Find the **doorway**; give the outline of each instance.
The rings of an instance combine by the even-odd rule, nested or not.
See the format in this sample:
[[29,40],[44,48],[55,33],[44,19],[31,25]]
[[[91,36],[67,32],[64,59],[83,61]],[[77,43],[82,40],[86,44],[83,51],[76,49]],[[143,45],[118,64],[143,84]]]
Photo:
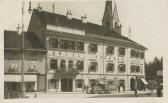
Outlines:
[[72,92],[72,78],[62,78],[61,81],[61,91],[64,92]]
[[132,78],[130,80],[130,87],[132,91],[135,90],[135,80],[136,79]]

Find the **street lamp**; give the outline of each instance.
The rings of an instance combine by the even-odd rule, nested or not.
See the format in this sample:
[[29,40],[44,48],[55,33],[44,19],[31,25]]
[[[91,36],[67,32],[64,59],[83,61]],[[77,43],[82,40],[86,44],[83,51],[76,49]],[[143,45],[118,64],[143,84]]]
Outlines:
[[[25,89],[24,76],[24,47],[25,49],[24,44],[24,17],[23,19],[24,15],[24,2],[22,2],[22,24],[21,28],[18,24],[17,30],[18,34],[21,34],[22,38],[22,46],[21,50],[22,56],[22,61],[21,74],[21,82],[20,85],[21,87],[20,90],[21,88],[20,93],[21,98],[24,98],[25,96]],[[19,29],[21,29],[21,33],[20,30]]]

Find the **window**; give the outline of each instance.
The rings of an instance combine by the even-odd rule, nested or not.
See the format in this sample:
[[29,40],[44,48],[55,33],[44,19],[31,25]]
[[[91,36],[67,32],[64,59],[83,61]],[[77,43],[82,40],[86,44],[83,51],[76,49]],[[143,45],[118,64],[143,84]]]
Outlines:
[[67,40],[60,40],[60,48],[63,49],[67,49]]
[[30,64],[30,68],[28,69],[35,70],[36,68],[36,63],[38,62],[34,61],[31,61]]
[[131,65],[131,69],[130,67],[131,71],[130,69],[131,73],[133,73],[135,72],[135,65]]
[[119,64],[118,68],[118,72],[124,73],[126,69],[125,64]]
[[98,50],[98,45],[96,44],[90,44],[89,47],[89,51],[92,52],[97,52]]
[[10,63],[10,68],[13,69],[17,69],[18,68],[17,61],[15,60],[11,60]]
[[115,81],[110,80],[109,82],[108,80],[108,84],[115,84]]
[[51,59],[50,62],[50,69],[58,69],[58,65],[57,67],[58,63],[57,65],[57,60],[53,59]]
[[10,63],[10,67],[8,71],[10,72],[19,71],[18,66],[18,64],[16,60],[11,60]]
[[118,50],[119,55],[125,55],[125,48],[120,47]]
[[48,88],[51,89],[58,89],[58,80],[56,79],[49,79],[48,82]]
[[49,41],[49,48],[58,48],[58,39],[50,38]]
[[80,51],[84,51],[84,43],[82,42],[77,42],[77,50]]
[[84,67],[84,61],[77,61],[77,69],[81,71],[83,71]]
[[136,72],[139,73],[140,71],[140,66],[136,66]]
[[70,60],[69,59],[68,64],[69,69],[72,69],[73,67],[73,62],[74,61]]
[[113,72],[114,70],[114,64],[113,63],[109,63],[108,62],[106,71],[109,72]]
[[97,62],[91,62],[90,69],[91,72],[95,72],[97,69]]
[[135,57],[138,58],[139,56],[139,51],[136,51],[136,53]]
[[65,60],[61,60],[60,67],[63,69],[67,68],[66,67],[66,61]]
[[67,49],[71,50],[75,50],[75,41],[67,41]]
[[112,46],[108,46],[106,50],[106,54],[108,55],[109,54],[114,54],[114,47]]
[[136,51],[131,49],[130,55],[132,56],[130,57],[135,57],[136,53]]
[[140,58],[143,59],[144,59],[144,52],[141,52],[140,54]]
[[82,88],[83,86],[83,82],[85,82],[81,79],[77,79],[76,82],[76,88]]

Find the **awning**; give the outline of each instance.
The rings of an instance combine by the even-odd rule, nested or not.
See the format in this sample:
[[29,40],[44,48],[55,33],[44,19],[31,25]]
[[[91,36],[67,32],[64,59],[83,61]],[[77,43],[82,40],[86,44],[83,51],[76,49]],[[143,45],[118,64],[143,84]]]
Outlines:
[[148,83],[145,79],[141,78],[141,80],[146,86]]
[[[21,75],[4,75],[4,81],[7,82],[21,82]],[[27,82],[36,82],[37,80],[37,75],[24,75],[24,81]]]

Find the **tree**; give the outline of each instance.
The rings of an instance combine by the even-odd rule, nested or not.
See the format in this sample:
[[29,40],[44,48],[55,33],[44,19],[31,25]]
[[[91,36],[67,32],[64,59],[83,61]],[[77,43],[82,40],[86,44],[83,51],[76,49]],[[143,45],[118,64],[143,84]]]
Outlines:
[[160,58],[160,59],[156,57],[155,57],[153,61],[148,63],[145,63],[145,70],[146,80],[156,80],[157,78],[157,71],[159,70],[163,70],[163,58]]

